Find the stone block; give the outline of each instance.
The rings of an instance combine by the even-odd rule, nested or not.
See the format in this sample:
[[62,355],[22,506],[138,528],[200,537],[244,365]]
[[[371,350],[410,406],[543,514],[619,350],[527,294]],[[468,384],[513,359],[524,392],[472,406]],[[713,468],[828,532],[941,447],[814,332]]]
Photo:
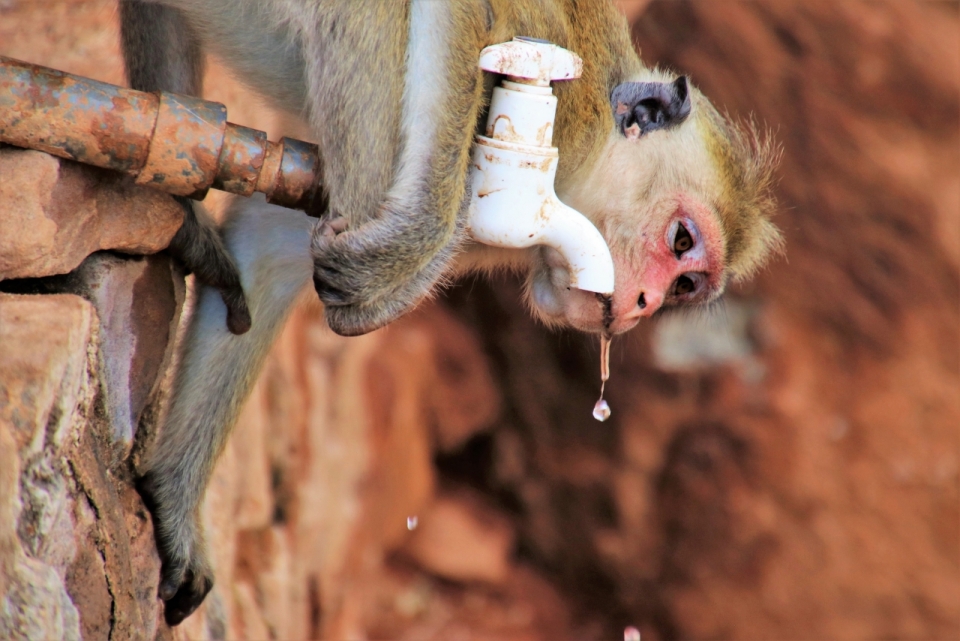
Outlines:
[[80,297],[66,294],[46,296],[23,296],[0,293],[0,422],[9,425],[21,456],[25,458],[38,453],[48,446],[59,447],[79,405],[89,402],[88,370],[92,363],[89,351],[96,332],[97,323],[93,307]]
[[99,320],[98,381],[103,394],[102,405],[109,423],[117,460],[124,459],[130,450],[137,427],[146,406],[156,397],[161,379],[173,356],[174,339],[185,294],[182,277],[168,256],[162,254],[143,257],[118,255],[110,252],[97,252],[88,257],[76,270],[66,275],[6,282],[2,285],[9,290],[34,294],[76,294],[92,303]]
[[67,289],[91,301],[99,317],[100,335],[99,379],[104,393],[104,405],[115,443],[119,446],[121,459],[129,452],[142,412],[158,387],[161,376],[172,357],[174,337],[184,296],[182,277],[175,272],[169,257],[162,255],[142,257],[123,257],[99,251],[87,258],[67,280]]
[[79,614],[68,593],[62,574],[77,552],[72,534],[74,501],[55,455],[70,444],[88,411],[90,398],[88,350],[94,342],[96,323],[90,304],[75,296],[30,297],[0,294],[0,639],[80,639]]
[[97,251],[109,249],[136,254],[150,254],[164,249],[182,224],[183,210],[170,196],[134,185],[130,179],[119,174],[59,159],[41,152],[8,147],[0,149],[0,225],[0,280],[15,278],[32,278],[69,273],[89,255]]

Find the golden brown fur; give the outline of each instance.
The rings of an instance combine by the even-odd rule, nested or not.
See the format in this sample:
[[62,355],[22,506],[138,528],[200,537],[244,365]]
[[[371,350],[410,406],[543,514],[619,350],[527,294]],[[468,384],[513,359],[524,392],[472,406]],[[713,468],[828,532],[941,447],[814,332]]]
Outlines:
[[707,134],[708,147],[716,165],[720,168],[724,190],[715,206],[723,224],[727,241],[726,252],[727,269],[734,280],[748,278],[763,264],[770,252],[780,250],[783,238],[770,220],[776,204],[771,191],[773,171],[778,161],[779,150],[768,135],[764,138],[753,121],[739,125],[722,116],[712,105],[705,104],[701,112]]

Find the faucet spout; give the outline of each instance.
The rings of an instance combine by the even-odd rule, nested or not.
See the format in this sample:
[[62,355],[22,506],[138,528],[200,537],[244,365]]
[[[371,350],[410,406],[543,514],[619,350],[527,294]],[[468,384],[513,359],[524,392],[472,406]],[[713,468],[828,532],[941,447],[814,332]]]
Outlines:
[[583,214],[561,202],[554,194],[544,205],[553,211],[549,214],[550,222],[543,232],[541,243],[554,248],[564,257],[569,266],[571,287],[592,292],[610,295],[614,292],[614,269],[611,254],[606,241],[596,227]]
[[485,70],[506,75],[510,78],[494,89],[489,111],[485,135],[478,135],[474,146],[471,176],[472,196],[469,214],[469,232],[478,242],[499,247],[520,248],[543,244],[553,247],[563,255],[569,265],[571,287],[611,296],[614,289],[614,266],[608,246],[597,228],[581,213],[561,202],[555,193],[554,184],[558,160],[558,148],[551,146],[557,103],[548,82],[579,77],[582,64],[575,54],[549,43],[518,37],[513,42],[488,47],[481,53],[480,66]]
[[557,249],[570,265],[571,286],[589,291],[612,295],[614,288],[614,266],[608,246],[597,228],[581,213],[561,202],[555,193],[554,184],[558,159],[557,149],[552,147],[530,147],[479,137],[473,153],[472,196],[469,213],[469,230],[474,239],[488,245],[511,248],[522,248],[545,244]]

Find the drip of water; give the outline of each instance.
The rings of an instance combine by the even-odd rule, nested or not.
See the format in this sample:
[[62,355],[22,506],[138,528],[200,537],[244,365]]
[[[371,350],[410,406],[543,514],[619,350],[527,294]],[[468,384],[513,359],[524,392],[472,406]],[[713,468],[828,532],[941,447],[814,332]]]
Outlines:
[[607,402],[603,397],[606,382],[609,378],[609,362],[611,338],[605,335],[601,335],[600,341],[601,371],[601,387],[600,396],[593,409],[593,417],[598,421],[602,422],[608,419],[611,415],[612,411]]
[[593,409],[592,415],[597,421],[602,422],[606,421],[610,416],[612,412],[607,401],[601,397],[596,403]]
[[641,633],[635,626],[629,626],[624,629],[624,641],[641,641]]
[[411,516],[408,516],[406,520],[406,524],[408,531],[412,531],[416,529],[418,525],[418,517],[415,515]]

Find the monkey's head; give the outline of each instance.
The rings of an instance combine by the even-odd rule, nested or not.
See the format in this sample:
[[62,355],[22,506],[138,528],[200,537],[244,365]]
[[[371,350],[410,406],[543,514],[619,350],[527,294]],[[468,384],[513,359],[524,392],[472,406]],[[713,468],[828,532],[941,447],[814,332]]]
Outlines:
[[602,307],[593,293],[571,288],[568,267],[560,252],[548,247],[539,248],[527,282],[528,301],[535,314],[550,326],[570,326],[588,332],[622,333],[662,309],[707,303],[719,298],[728,282],[749,276],[781,242],[780,235],[769,219],[774,206],[768,185],[776,159],[775,146],[759,137],[753,124],[741,127],[724,117],[682,76],[674,78],[656,70],[645,72],[646,77],[616,86],[610,95],[612,123],[608,138],[598,151],[556,188],[562,200],[593,220],[607,241],[613,258],[616,276],[611,325],[604,327]]

